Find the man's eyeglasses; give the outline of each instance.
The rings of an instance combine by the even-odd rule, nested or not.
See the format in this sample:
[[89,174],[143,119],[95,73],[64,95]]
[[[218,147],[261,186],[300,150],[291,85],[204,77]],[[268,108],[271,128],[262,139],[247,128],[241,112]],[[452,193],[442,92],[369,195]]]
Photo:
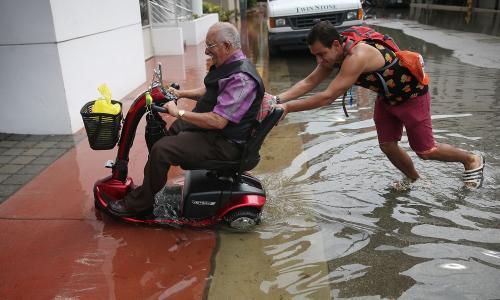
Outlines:
[[214,43],[212,44],[207,44],[205,45],[206,49],[208,49],[216,47],[216,46],[220,44],[218,43]]

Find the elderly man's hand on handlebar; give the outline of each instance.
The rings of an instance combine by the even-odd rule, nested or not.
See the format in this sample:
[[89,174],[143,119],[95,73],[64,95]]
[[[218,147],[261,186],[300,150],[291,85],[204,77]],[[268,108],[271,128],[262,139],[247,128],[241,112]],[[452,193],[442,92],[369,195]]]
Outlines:
[[177,106],[173,101],[168,101],[164,106],[168,111],[169,114],[174,117],[178,117],[178,114],[179,110]]
[[182,91],[169,86],[168,91],[173,94],[178,98],[180,98],[184,97]]

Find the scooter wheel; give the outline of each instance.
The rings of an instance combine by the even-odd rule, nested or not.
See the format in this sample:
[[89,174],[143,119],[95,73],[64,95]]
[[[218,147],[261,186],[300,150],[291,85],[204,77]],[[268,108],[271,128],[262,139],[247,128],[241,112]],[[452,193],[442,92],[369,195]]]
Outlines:
[[243,207],[230,211],[224,218],[225,221],[230,227],[239,231],[248,231],[254,228],[258,224],[260,223],[260,212],[258,209],[251,207]]

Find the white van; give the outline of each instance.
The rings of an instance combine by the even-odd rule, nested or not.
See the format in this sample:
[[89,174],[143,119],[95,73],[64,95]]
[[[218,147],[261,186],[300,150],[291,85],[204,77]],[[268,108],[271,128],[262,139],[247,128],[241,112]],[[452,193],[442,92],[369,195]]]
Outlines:
[[363,24],[363,10],[360,0],[268,0],[267,6],[268,24],[268,45],[270,54],[275,54],[281,49],[290,49],[303,48],[307,47],[306,39],[310,28],[317,22],[321,20],[327,20],[334,24],[340,32],[349,27]]

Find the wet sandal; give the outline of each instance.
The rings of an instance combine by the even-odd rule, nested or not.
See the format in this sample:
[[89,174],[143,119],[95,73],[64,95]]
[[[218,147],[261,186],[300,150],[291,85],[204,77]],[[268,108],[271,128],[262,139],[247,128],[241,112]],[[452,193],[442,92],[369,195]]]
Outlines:
[[467,170],[463,173],[462,178],[465,186],[469,188],[476,189],[482,186],[484,178],[483,173],[485,164],[485,160],[483,156],[484,155],[480,155],[481,159],[481,165],[477,168],[471,170]]
[[410,179],[410,178],[405,177],[400,180],[392,183],[391,186],[394,190],[402,192],[411,190],[412,187],[415,181]]

